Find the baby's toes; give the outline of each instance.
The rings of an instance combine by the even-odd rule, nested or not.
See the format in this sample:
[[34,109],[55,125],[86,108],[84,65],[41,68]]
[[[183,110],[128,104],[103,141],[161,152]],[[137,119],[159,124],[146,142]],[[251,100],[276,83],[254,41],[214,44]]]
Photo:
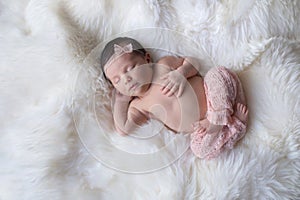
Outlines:
[[195,121],[192,125],[193,128],[195,129],[200,127],[200,122],[198,120],[196,123]]
[[239,103],[238,104],[238,111],[239,109],[242,113],[244,108],[243,104]]
[[244,105],[242,105],[244,115],[245,113],[245,116],[248,112],[248,110],[246,106]]
[[204,132],[206,129],[202,127],[198,127],[194,129],[194,132],[199,133]]
[[198,132],[200,133],[204,133],[206,130],[206,128],[202,127],[200,127]]
[[206,128],[197,128],[199,129],[195,130],[193,134],[201,137],[205,135],[206,131]]

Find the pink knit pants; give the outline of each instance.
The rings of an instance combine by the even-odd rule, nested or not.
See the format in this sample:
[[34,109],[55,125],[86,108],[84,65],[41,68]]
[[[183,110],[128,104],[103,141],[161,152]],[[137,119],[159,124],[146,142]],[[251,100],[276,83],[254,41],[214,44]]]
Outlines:
[[207,101],[207,112],[206,116],[210,123],[223,126],[221,130],[215,133],[191,133],[191,148],[193,152],[197,157],[209,159],[217,156],[226,148],[232,149],[235,143],[245,135],[246,131],[246,124],[236,117],[234,115],[236,103],[241,103],[246,105],[245,99],[241,83],[236,74],[235,74],[224,67],[212,68],[204,77],[204,84]]

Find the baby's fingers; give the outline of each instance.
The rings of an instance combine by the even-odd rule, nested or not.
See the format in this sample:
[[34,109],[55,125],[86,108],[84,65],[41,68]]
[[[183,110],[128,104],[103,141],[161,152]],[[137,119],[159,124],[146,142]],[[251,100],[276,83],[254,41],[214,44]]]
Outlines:
[[173,84],[170,82],[163,88],[162,92],[164,95],[168,93],[172,87]]
[[177,95],[175,96],[180,97],[182,95],[184,87],[182,86],[183,85],[179,86],[177,93]]
[[171,82],[169,80],[165,80],[161,85],[161,89],[162,91],[165,87],[166,89],[166,86]]
[[194,129],[199,127],[200,125],[200,121],[197,121],[193,123],[192,126]]
[[175,83],[170,90],[166,95],[170,97],[171,96],[177,91],[178,87]]

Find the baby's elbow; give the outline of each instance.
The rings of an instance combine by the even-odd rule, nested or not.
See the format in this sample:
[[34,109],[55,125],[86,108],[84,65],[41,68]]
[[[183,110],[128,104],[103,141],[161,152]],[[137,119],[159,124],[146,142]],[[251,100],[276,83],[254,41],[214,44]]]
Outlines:
[[127,136],[128,135],[128,131],[121,129],[120,128],[116,126],[116,128],[115,126],[116,130],[119,134],[119,135],[123,136]]
[[124,132],[118,132],[120,136],[123,136],[124,137],[128,135]]

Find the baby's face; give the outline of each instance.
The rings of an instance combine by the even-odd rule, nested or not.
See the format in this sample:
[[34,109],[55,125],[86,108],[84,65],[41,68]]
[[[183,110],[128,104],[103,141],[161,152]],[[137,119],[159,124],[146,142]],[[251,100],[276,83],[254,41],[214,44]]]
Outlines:
[[151,65],[149,62],[150,58],[149,53],[144,57],[137,55],[133,53],[126,53],[115,60],[106,67],[105,73],[107,77],[112,83],[115,88],[121,93],[128,96],[142,96],[148,89],[150,85],[152,80],[153,72]]

